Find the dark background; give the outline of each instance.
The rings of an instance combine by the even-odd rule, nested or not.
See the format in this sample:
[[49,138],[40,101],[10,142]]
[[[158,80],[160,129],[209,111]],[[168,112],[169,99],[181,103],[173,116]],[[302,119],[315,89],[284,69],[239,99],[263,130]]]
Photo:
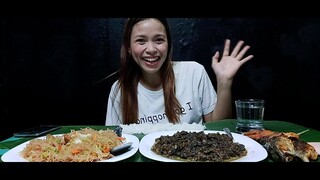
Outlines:
[[[13,18],[0,18],[1,53],[0,74],[0,116],[2,124],[0,126],[0,140],[10,137],[14,131],[41,124],[82,125],[104,125],[109,90],[116,77],[102,80],[108,75],[118,70],[120,46],[124,22],[124,18],[54,18],[17,17]],[[233,46],[239,40],[244,40],[246,44],[252,46],[248,53],[255,55],[254,59],[243,65],[234,79],[233,90],[233,100],[241,98],[262,98],[266,100],[265,120],[280,120],[292,122],[308,127],[320,130],[317,120],[319,111],[319,96],[320,71],[318,70],[320,62],[320,18],[309,17],[303,18],[295,17],[273,18],[168,18],[172,32],[174,47],[174,60],[197,61],[205,66],[216,88],[216,83],[214,74],[211,68],[211,58],[215,51],[222,51],[225,39],[230,38]]]

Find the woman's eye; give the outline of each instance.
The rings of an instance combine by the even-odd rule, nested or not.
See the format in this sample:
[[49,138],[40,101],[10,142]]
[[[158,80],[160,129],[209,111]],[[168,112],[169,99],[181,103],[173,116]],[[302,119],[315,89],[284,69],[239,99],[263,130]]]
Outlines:
[[140,44],[144,44],[145,42],[145,40],[143,39],[137,39],[136,42],[138,42]]
[[158,44],[160,44],[164,42],[164,39],[160,38],[159,38],[154,41]]

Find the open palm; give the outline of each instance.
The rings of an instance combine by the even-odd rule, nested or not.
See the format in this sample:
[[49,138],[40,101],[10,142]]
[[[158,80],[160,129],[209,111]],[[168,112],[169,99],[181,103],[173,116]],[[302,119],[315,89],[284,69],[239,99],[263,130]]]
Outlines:
[[254,57],[252,56],[254,55],[249,55],[245,57],[244,58],[245,53],[249,50],[250,46],[247,45],[243,47],[244,43],[244,41],[239,41],[235,47],[230,54],[230,40],[227,39],[224,46],[224,49],[221,60],[219,62],[219,56],[220,56],[219,52],[216,52],[214,56],[212,58],[212,67],[216,75],[217,79],[222,80],[232,80],[235,75],[240,67],[245,63]]

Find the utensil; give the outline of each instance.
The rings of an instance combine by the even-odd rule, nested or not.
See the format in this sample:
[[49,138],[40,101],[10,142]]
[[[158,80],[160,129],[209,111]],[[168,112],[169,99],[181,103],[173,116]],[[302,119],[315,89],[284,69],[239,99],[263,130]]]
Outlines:
[[309,129],[307,129],[298,133],[296,134],[300,135],[304,133],[309,131]]
[[130,149],[133,143],[132,142],[128,142],[123,144],[122,144],[111,149],[110,152],[110,153],[114,155],[118,155],[126,152]]
[[224,132],[231,138],[232,138],[233,141],[234,139],[231,132],[229,128],[223,128]]
[[[128,142],[123,144],[122,144],[111,149],[110,152],[110,153],[114,155],[118,155],[126,152],[130,149],[133,143],[132,142]],[[117,135],[117,136],[122,137],[122,132],[123,128],[119,126],[115,128],[114,131]]]
[[122,137],[122,132],[123,128],[121,126],[117,126],[114,131],[119,137]]

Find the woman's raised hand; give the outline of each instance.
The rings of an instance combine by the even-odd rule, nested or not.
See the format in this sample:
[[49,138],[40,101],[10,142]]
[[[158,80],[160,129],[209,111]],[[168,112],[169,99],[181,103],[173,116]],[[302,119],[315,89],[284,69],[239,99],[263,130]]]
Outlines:
[[217,51],[212,58],[212,67],[215,73],[218,80],[227,80],[225,81],[233,80],[233,78],[241,66],[248,61],[253,58],[253,55],[244,56],[247,51],[249,50],[250,46],[247,45],[243,46],[244,45],[244,41],[239,41],[235,47],[230,54],[230,41],[228,38],[225,42],[223,53],[221,59],[220,61],[219,59],[220,53]]

